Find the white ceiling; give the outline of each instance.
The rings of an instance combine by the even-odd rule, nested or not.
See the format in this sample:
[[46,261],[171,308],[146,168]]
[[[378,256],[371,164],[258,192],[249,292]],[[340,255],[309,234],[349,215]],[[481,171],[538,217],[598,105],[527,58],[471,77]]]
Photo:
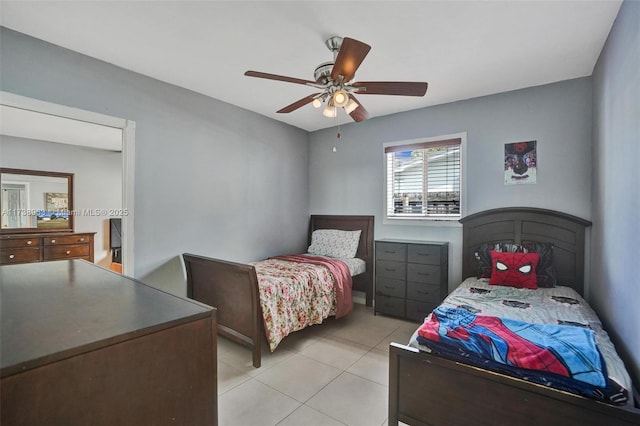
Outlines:
[[425,97],[357,95],[372,117],[590,75],[621,4],[619,0],[445,1],[169,1],[0,1],[0,23],[4,26],[145,75],[207,95],[309,131],[352,122],[343,112],[335,119],[324,118],[320,111],[308,105],[288,114],[275,114],[277,110],[316,91],[306,86],[243,76],[247,69],[311,80],[316,65],[333,59],[323,42],[332,35],[349,36],[373,46],[357,73],[355,81],[428,81],[429,87]]
[[0,134],[23,138],[76,145],[106,150],[117,151],[122,151],[122,129],[97,124],[21,108],[17,108],[2,104],[0,108],[0,115],[2,119],[0,123]]

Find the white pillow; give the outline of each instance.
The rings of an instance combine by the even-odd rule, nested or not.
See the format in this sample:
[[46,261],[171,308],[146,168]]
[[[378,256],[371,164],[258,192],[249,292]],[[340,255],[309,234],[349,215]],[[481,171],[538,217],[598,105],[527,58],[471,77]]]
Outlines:
[[355,258],[360,238],[361,230],[353,231],[348,231],[329,229],[320,229],[313,231],[312,235],[311,244],[307,251],[311,254],[339,258]]

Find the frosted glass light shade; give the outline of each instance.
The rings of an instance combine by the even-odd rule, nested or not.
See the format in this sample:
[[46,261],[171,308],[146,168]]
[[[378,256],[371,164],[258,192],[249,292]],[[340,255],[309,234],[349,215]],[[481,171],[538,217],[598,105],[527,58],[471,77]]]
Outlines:
[[349,114],[355,110],[357,107],[358,109],[359,104],[352,99],[351,98],[345,107],[344,106],[345,111]]
[[333,102],[336,107],[343,107],[347,105],[349,101],[350,100],[348,95],[345,91],[341,90],[337,90],[333,95]]
[[333,118],[337,116],[337,111],[335,106],[328,105],[324,108],[323,113],[323,115],[326,117]]

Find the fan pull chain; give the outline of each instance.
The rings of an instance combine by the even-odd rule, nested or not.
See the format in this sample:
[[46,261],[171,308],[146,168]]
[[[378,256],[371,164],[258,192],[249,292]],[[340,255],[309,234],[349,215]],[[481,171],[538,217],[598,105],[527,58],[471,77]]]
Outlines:
[[[336,136],[337,139],[340,139],[341,137],[340,127],[340,123],[337,123],[337,128],[338,128]],[[337,147],[334,145],[332,148],[332,152],[337,152]],[[337,113],[336,116],[334,119],[334,124],[337,120]]]

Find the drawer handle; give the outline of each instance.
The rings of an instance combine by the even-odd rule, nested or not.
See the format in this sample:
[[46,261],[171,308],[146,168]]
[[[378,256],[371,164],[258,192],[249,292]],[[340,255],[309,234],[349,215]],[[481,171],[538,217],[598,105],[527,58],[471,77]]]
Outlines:
[[27,245],[31,245],[32,243],[31,239],[30,241],[29,239],[26,243]]
[[395,251],[389,250],[385,250],[385,253],[391,254],[395,254],[397,252]]
[[72,251],[68,250],[66,252],[67,255],[71,254],[71,252]]
[[54,240],[53,238],[51,241],[52,244],[55,244],[56,242],[55,238]]
[[385,268],[386,271],[390,272],[394,272],[397,270],[394,268]]
[[84,242],[84,238],[80,238],[80,242]]
[[418,253],[419,256],[430,256],[430,253]]
[[419,272],[418,271],[418,275],[429,276],[430,274],[431,273]]
[[430,293],[427,291],[426,291],[417,290],[417,293],[427,295]]
[[394,289],[394,288],[393,286],[385,285],[384,288],[387,289]]
[[15,255],[14,254],[10,254],[9,257],[9,259],[14,259],[15,257]]

